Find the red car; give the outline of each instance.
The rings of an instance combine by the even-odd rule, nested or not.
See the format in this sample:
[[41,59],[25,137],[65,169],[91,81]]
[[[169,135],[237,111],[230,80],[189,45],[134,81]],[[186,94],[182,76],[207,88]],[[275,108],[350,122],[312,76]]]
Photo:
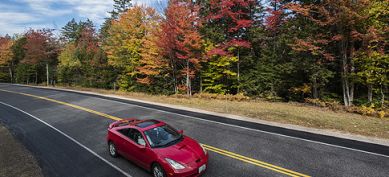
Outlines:
[[204,147],[203,147],[196,141],[187,136],[183,135],[183,131],[177,131],[166,123],[156,120],[148,120],[126,119],[110,124],[107,137],[109,153],[113,157],[120,155],[129,160],[132,161],[141,167],[152,172],[155,177],[194,177],[202,175],[207,168],[208,158],[208,154]]

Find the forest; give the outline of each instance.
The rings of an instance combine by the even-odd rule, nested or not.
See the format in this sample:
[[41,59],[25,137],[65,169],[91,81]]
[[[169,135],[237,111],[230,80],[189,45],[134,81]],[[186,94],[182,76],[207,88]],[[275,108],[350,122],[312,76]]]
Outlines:
[[129,0],[114,0],[113,11],[101,26],[89,20],[82,21],[70,20],[59,32],[52,29],[30,29],[24,33],[0,36],[0,82],[31,84],[59,85],[121,90],[131,92],[144,92],[149,94],[166,95],[180,94],[190,96],[198,94],[240,95],[254,99],[263,99],[277,101],[309,102],[315,104],[325,104],[337,103],[349,108],[354,105],[383,110],[388,108],[389,62],[389,0],[198,0],[169,0],[165,9],[157,10],[151,7],[135,5]]

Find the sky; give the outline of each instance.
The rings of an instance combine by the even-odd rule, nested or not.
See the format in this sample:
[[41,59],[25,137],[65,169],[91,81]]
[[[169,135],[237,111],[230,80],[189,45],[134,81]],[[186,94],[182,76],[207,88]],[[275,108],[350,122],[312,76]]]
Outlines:
[[[0,35],[10,34],[11,36],[16,33],[22,33],[31,28],[36,29],[48,28],[57,30],[57,32],[69,21],[74,17],[77,21],[82,20],[91,19],[98,28],[103,23],[105,18],[110,15],[106,12],[112,11],[113,5],[113,0],[0,0]],[[166,0],[132,0],[133,4],[142,4],[155,7],[159,10],[161,9],[161,4]]]

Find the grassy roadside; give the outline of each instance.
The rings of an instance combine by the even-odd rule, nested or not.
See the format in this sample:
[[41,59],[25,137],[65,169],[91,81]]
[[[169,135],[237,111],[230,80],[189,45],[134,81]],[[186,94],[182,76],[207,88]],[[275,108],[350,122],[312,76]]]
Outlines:
[[327,129],[348,133],[373,137],[389,139],[389,119],[385,118],[381,119],[372,117],[364,116],[358,114],[343,112],[335,112],[326,108],[316,107],[298,103],[290,103],[259,101],[233,101],[198,98],[179,98],[172,96],[166,96],[150,95],[142,93],[126,92],[90,88],[72,87],[59,87],[62,88],[84,91],[89,91],[104,94],[113,94],[136,99],[174,105],[178,105],[210,111],[229,114],[244,116],[262,120],[303,126],[312,128]]
[[39,177],[43,176],[40,168],[37,162],[33,156],[17,141],[15,139],[5,127],[0,124],[0,177],[10,177],[14,176],[23,177]]

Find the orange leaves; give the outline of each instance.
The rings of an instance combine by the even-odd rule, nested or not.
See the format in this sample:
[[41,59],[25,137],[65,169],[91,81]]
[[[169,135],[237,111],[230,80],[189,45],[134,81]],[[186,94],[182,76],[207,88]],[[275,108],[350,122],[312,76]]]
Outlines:
[[[365,0],[352,1],[348,0],[328,0],[317,3],[290,3],[284,6],[296,14],[301,16],[305,19],[309,20],[319,29],[317,34],[311,34],[303,39],[298,40],[292,48],[296,51],[303,52],[308,52],[313,55],[320,55],[329,60],[334,60],[334,55],[339,55],[339,53],[344,56],[352,55],[353,51],[357,48],[355,44],[360,47],[360,43],[366,43],[362,41],[368,36],[374,38],[374,31],[368,31],[364,26],[366,23],[367,16],[363,14],[366,12],[366,7],[368,7],[369,1]],[[340,51],[336,51],[336,46],[342,46],[337,49]],[[363,34],[367,32],[369,35]]]
[[149,27],[145,36],[143,40],[142,47],[140,51],[141,58],[139,62],[140,62],[140,66],[136,68],[140,74],[141,76],[138,77],[137,80],[138,83],[149,85],[153,82],[153,78],[161,74],[166,67],[168,67],[168,64],[166,60],[160,55],[161,51],[161,50],[158,45],[158,42],[160,39],[158,35],[159,33],[159,23],[152,23]]
[[303,16],[308,17],[310,14],[310,9],[311,5],[304,5],[304,6],[300,4],[296,3],[289,3],[283,6],[285,7],[283,8],[288,9],[292,11]]
[[311,54],[315,56],[323,56],[326,60],[331,61],[335,59],[332,54],[329,53],[321,47],[319,46],[324,45],[325,45],[329,43],[329,41],[324,39],[320,39],[314,40],[310,38],[302,40],[303,39],[296,39],[295,43],[290,45],[294,51],[301,52],[306,52]]
[[343,35],[339,34],[334,36],[330,39],[334,41],[339,41],[343,40],[344,36],[343,38]]
[[13,44],[13,40],[8,37],[0,37],[0,65],[8,64],[11,59],[12,61],[13,53],[12,51],[11,48]]
[[318,50],[319,49],[321,48],[316,46],[310,42],[304,40],[298,39],[297,39],[295,44],[292,45],[293,50],[298,51],[309,51],[313,52]]

